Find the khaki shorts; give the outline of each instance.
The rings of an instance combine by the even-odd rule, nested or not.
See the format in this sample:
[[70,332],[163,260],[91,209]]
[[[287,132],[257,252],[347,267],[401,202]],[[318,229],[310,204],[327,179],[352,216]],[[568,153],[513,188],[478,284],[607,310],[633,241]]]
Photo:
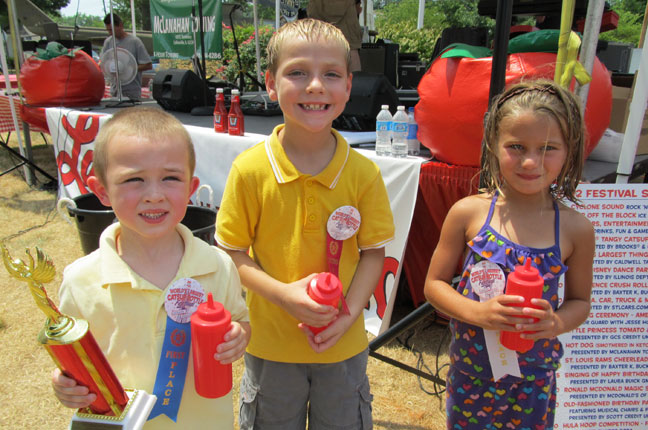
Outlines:
[[304,430],[308,419],[309,430],[329,429],[352,430],[358,429],[365,430],[372,429],[371,405],[372,397],[366,372],[368,349],[361,353],[342,362],[326,364],[296,363],[283,363],[261,359],[245,353],[245,370],[241,381],[239,422],[241,430]]

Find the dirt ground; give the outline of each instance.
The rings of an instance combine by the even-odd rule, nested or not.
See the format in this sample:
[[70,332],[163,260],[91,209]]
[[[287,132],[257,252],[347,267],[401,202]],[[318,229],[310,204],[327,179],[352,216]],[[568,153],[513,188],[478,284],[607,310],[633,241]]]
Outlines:
[[[37,343],[37,336],[46,318],[34,303],[26,284],[9,277],[3,266],[0,270],[0,409],[0,429],[54,430],[67,428],[72,411],[61,406],[53,396],[49,380],[54,365],[46,351]],[[24,249],[38,246],[51,257],[57,268],[56,278],[45,287],[53,301],[58,302],[57,290],[63,268],[82,255],[76,227],[67,223],[56,211],[56,189],[45,190],[48,179],[38,173],[35,186],[27,186],[22,167],[0,177],[0,241],[6,245],[14,258],[25,258]],[[404,370],[374,358],[369,358],[368,370],[373,396],[373,416],[375,428],[406,430],[430,429],[437,430],[445,429],[444,396],[435,392],[442,392],[443,388]],[[434,323],[433,316],[423,320],[377,351],[395,360],[440,376],[443,381],[447,370],[448,331],[445,325]],[[56,171],[51,139],[46,134],[47,144],[39,134],[32,134],[34,158],[37,165],[56,178]],[[413,310],[408,298],[399,298],[393,321],[403,317]],[[6,149],[0,147],[0,173],[17,164]],[[238,397],[237,388],[243,369],[242,359],[234,365],[235,401]],[[15,146],[15,136],[11,136],[10,145]]]

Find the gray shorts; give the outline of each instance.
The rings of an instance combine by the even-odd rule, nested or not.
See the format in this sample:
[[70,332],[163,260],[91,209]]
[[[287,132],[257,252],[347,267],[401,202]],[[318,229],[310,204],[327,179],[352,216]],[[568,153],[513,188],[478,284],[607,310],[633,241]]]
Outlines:
[[329,429],[352,430],[358,429],[365,430],[372,429],[371,405],[372,397],[366,372],[368,349],[361,353],[342,362],[326,364],[296,363],[283,363],[261,359],[245,353],[245,370],[241,381],[239,422],[241,430],[304,430],[308,419],[309,430]]

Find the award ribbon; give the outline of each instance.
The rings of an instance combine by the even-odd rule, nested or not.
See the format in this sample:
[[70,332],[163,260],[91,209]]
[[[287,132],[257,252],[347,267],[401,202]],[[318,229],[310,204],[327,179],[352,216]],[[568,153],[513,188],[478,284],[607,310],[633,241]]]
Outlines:
[[[503,272],[499,265],[487,260],[482,260],[473,266],[470,272],[470,280],[473,291],[480,297],[480,302],[484,302],[492,298],[500,295],[504,292],[506,280]],[[497,330],[491,330],[483,329],[489,360],[494,380],[496,381],[508,374],[514,376],[521,377],[517,355],[514,351],[508,349],[501,345],[500,340],[500,332]]]
[[[361,222],[361,217],[359,211],[353,206],[348,205],[337,208],[329,217],[327,223],[327,260],[329,272],[339,277],[339,263],[343,245],[343,241],[355,235],[359,229]],[[343,313],[349,314],[350,313],[343,294],[341,300]]]
[[188,366],[191,341],[190,320],[191,316],[201,303],[205,301],[205,293],[199,282],[191,278],[183,278],[174,282],[168,289],[165,295],[165,309],[167,313],[166,329],[153,391],[158,398],[148,418],[150,420],[161,414],[167,415],[170,419],[176,422],[186,377],[186,373]]

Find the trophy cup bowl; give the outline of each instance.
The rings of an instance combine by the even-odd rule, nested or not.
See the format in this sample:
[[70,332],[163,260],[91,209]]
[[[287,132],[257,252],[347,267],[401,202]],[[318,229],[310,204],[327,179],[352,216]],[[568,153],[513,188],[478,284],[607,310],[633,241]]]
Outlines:
[[36,262],[28,249],[26,253],[30,262],[26,263],[19,259],[12,260],[6,247],[2,244],[2,259],[7,270],[11,276],[28,284],[33,297],[37,305],[45,314],[47,318],[44,326],[37,337],[63,374],[73,379],[80,385],[88,387],[89,391],[97,396],[96,400],[87,408],[77,410],[69,428],[76,430],[95,428],[100,424],[105,428],[129,430],[141,428],[155,403],[156,397],[141,390],[125,390],[119,381],[91,333],[87,321],[62,314],[48,296],[42,285],[54,279],[55,267],[51,260],[40,249],[36,248]]

